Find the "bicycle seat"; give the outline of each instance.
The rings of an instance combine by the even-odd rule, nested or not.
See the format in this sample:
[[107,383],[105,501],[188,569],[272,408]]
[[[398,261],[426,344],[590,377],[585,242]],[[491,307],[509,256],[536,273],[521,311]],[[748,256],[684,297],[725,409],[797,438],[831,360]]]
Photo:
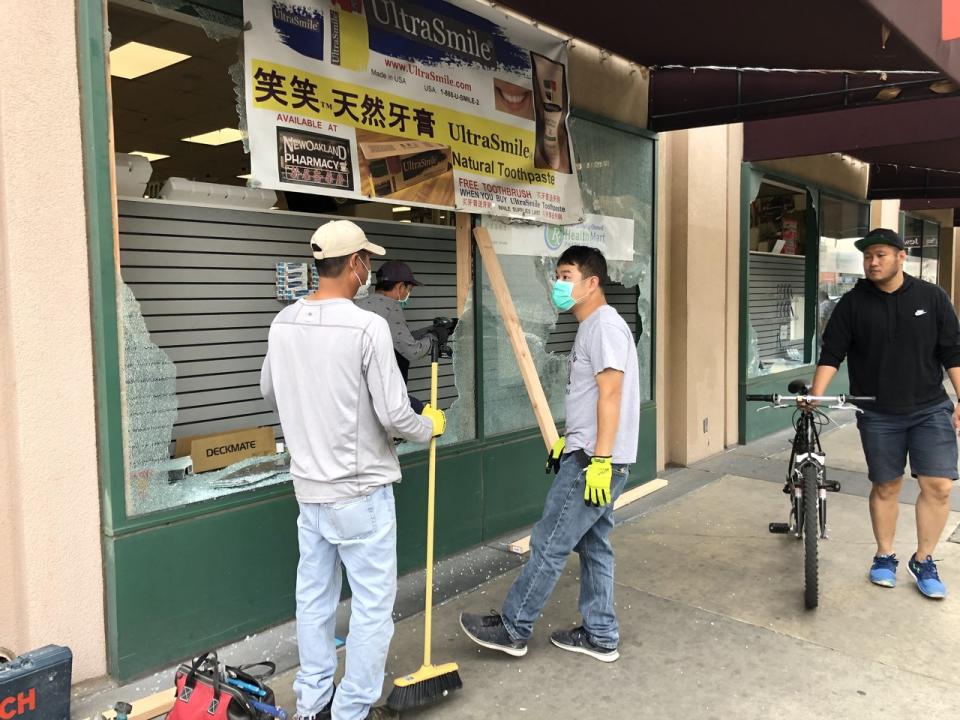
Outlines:
[[809,381],[803,378],[798,378],[791,381],[788,386],[788,392],[794,395],[809,395]]

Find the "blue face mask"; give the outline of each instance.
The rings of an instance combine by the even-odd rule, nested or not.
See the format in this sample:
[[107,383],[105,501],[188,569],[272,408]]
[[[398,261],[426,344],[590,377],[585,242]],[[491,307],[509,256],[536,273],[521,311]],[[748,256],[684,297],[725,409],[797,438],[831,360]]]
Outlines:
[[401,308],[405,308],[408,304],[410,299],[410,293],[409,289],[407,295],[404,299],[399,299],[398,302]]
[[577,302],[572,295],[573,288],[576,283],[562,280],[558,280],[554,282],[552,290],[552,300],[557,309],[561,311],[566,311],[573,307]]

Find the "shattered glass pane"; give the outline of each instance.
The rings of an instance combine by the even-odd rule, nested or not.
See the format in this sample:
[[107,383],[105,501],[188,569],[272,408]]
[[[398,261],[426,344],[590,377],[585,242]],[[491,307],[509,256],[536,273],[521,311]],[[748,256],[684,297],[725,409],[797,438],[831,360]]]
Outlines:
[[164,480],[153,485],[148,493],[139,497],[137,505],[131,509],[131,514],[142,514],[191,504],[244,491],[282,484],[292,479],[289,473],[289,454],[283,453],[274,455],[247,458],[220,470],[185,476],[182,480],[171,484]]
[[[233,83],[235,103],[235,108],[238,118],[238,128],[242,134],[242,140],[244,153],[249,155],[250,151],[246,112],[244,66],[242,60],[243,56],[242,39],[239,50],[239,55],[240,59],[229,67],[228,71]],[[251,183],[247,183],[253,186],[257,186]]]
[[176,367],[166,354],[151,341],[139,304],[129,286],[121,284],[120,308],[122,319],[123,356],[125,380],[122,396],[124,407],[128,488],[128,506],[135,507],[155,486],[168,484],[170,474],[163,466],[170,459],[169,446],[178,409],[176,393]]
[[173,429],[177,418],[176,367],[164,351],[152,342],[138,302],[129,286],[120,284],[120,305],[124,380],[122,393],[127,473],[127,509],[130,516],[191,504],[256,487],[277,484],[290,480],[288,454],[281,454],[248,458],[219,470],[191,475],[184,473],[184,459],[171,459]]
[[[641,380],[641,398],[645,401],[652,399],[652,367],[653,295],[652,272],[653,244],[653,173],[654,143],[650,140],[587,120],[572,118],[570,124],[578,163],[585,213],[633,220],[633,261],[608,261],[611,281],[637,290],[637,348]],[[501,265],[546,396],[556,424],[563,422],[568,352],[550,351],[551,347],[570,344],[551,340],[551,334],[568,328],[558,328],[558,314],[551,301],[551,290],[556,264],[554,257],[501,256]],[[484,272],[483,299],[483,327],[484,429],[488,435],[535,427],[536,419],[488,279]],[[484,216],[480,222],[494,233],[505,226],[502,221]]]
[[570,119],[571,133],[577,158],[585,213],[632,219],[634,223],[633,261],[608,261],[608,269],[611,280],[628,288],[637,288],[638,296],[637,302],[638,320],[643,331],[636,334],[641,384],[641,400],[652,400],[653,265],[653,196],[655,143],[648,139],[581,118]]
[[168,15],[175,13],[179,21],[186,22],[200,27],[210,39],[219,41],[238,37],[241,33],[243,28],[243,20],[241,15],[231,13],[214,9],[207,4],[194,3],[187,0],[142,0],[142,6],[162,15]]
[[[501,258],[501,267],[511,294],[526,340],[555,422],[560,425],[564,418],[564,401],[567,376],[567,354],[548,352],[547,345],[550,334],[556,325],[558,314],[551,301],[550,292],[556,262],[550,258],[510,256]],[[484,429],[488,436],[537,426],[537,422],[487,274],[483,270],[483,331]],[[482,217],[482,224],[493,232],[504,224],[492,218]]]
[[[474,360],[474,331],[472,289],[468,293],[464,311],[448,343],[453,352],[452,361],[441,359],[440,368],[442,372],[445,363],[452,362],[457,396],[447,409],[441,399],[439,406],[445,410],[447,424],[445,432],[437,441],[438,447],[476,439],[475,381]],[[397,447],[398,456],[425,449],[429,445],[407,442],[402,442]],[[423,400],[429,399],[425,393]]]
[[760,356],[758,336],[752,324],[748,322],[748,337],[747,360],[747,377],[752,378],[765,374],[770,371],[765,370],[765,366]]

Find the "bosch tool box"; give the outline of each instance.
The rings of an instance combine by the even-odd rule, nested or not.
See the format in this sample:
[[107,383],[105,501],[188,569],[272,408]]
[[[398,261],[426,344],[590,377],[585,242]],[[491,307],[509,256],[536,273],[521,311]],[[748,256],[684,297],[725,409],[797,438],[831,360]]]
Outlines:
[[0,720],[69,720],[72,664],[72,652],[66,647],[48,645],[20,656],[8,662],[0,663]]

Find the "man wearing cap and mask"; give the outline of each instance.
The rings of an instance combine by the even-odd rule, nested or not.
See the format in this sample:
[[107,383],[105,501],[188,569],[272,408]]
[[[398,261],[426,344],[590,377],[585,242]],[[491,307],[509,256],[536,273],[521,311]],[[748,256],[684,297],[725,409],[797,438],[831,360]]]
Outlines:
[[[407,382],[410,363],[429,355],[434,337],[442,346],[446,341],[449,334],[446,328],[434,325],[414,332],[410,330],[404,317],[403,310],[409,300],[413,288],[423,284],[416,280],[409,266],[401,261],[392,260],[383,264],[376,273],[377,279],[374,293],[356,301],[359,307],[379,315],[386,320],[390,328],[396,359],[405,382]],[[410,402],[415,411],[420,412],[425,404],[411,395]]]
[[[318,290],[283,309],[272,322],[261,377],[262,396],[276,408],[291,458],[291,476],[300,511],[298,522],[299,558],[296,588],[296,611],[300,669],[294,682],[298,717],[304,720],[358,720],[396,717],[387,708],[371,707],[381,694],[387,652],[393,632],[392,613],[396,591],[396,524],[392,483],[400,480],[400,468],[392,437],[423,443],[444,432],[444,414],[427,406],[421,416],[413,412],[393,352],[390,330],[383,318],[359,308],[352,301],[359,288],[369,285],[371,254],[384,255],[385,249],[368,241],[360,226],[343,219],[322,225],[312,236],[311,245],[319,280]],[[333,677],[338,667],[334,633],[335,614],[341,591],[341,564],[345,568],[353,595],[344,677],[334,693]]]
[[940,600],[947,594],[932,556],[947,521],[952,483],[958,476],[957,430],[960,426],[960,413],[943,388],[943,372],[945,368],[956,391],[960,392],[960,325],[950,299],[940,287],[902,272],[907,253],[902,239],[891,229],[875,229],[854,244],[863,254],[864,279],[838,300],[823,334],[822,351],[810,394],[822,397],[843,360],[847,359],[851,395],[877,397],[875,402],[860,404],[864,411],[857,419],[872,488],[868,504],[877,546],[868,579],[879,587],[895,587],[898,563],[894,550],[900,493],[908,454],[912,475],[917,478],[920,491],[916,504],[917,546],[906,567],[923,595]]

